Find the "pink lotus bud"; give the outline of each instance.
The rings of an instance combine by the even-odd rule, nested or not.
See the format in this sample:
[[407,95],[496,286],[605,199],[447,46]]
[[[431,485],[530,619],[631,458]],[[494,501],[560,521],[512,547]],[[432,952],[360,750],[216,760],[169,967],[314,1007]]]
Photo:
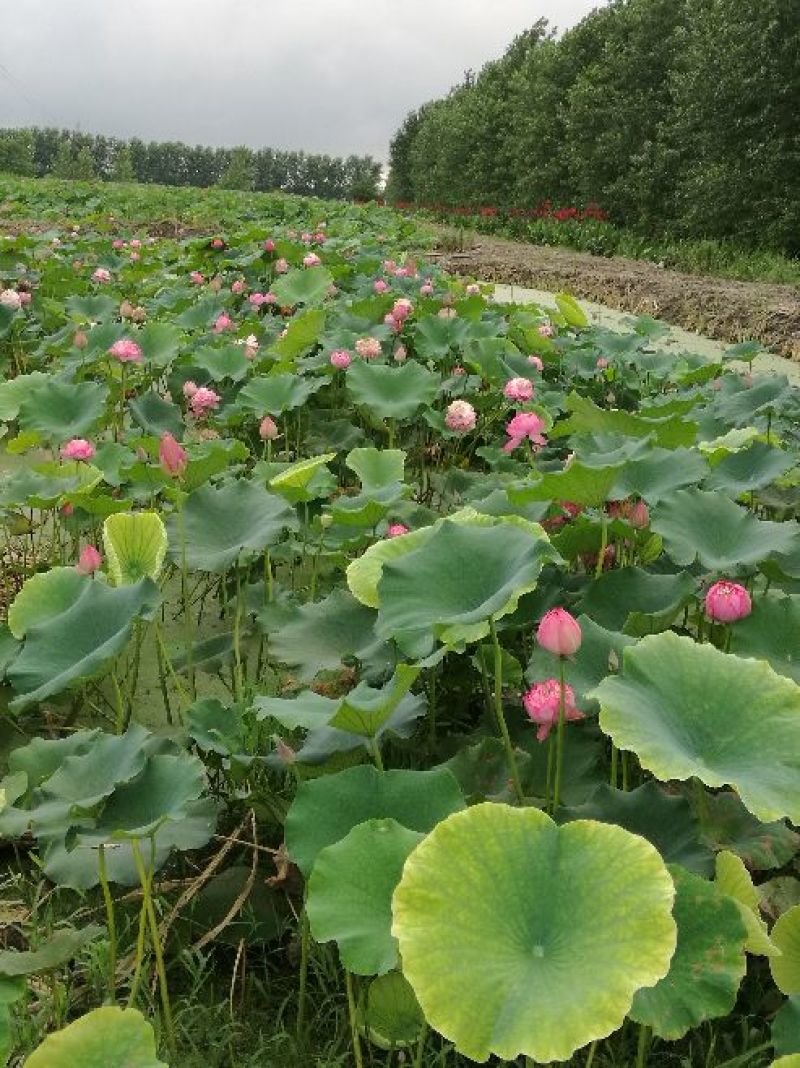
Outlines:
[[274,421],[270,416],[265,416],[262,420],[259,426],[259,435],[262,440],[271,441],[276,439],[279,435],[278,427]]
[[121,363],[131,362],[139,364],[142,360],[142,351],[139,345],[132,340],[123,338],[114,343],[108,351],[110,355],[116,359]]
[[608,360],[603,357],[599,357],[596,362],[596,367],[601,370],[602,370],[608,367]]
[[429,282],[425,282],[420,288],[420,294],[423,296],[431,296],[434,292],[434,288],[433,284]]
[[407,348],[402,344],[398,344],[394,350],[393,357],[395,362],[402,363],[407,359]]
[[382,279],[379,279],[374,282],[373,288],[376,294],[383,294],[389,291],[390,287],[386,281]]
[[323,244],[327,240],[326,236],[323,232],[319,231],[313,235],[313,240],[319,244]]
[[537,631],[537,641],[541,647],[554,654],[560,656],[571,656],[580,648],[582,640],[582,634],[580,626],[576,619],[568,612],[561,608],[554,608],[546,613],[539,624]]
[[552,338],[554,335],[554,328],[548,321],[539,325],[537,329],[540,336],[544,338]]
[[225,243],[222,239],[217,237],[211,241],[211,247],[216,250],[220,250],[225,248]]
[[96,449],[87,439],[75,438],[65,444],[61,449],[61,456],[65,459],[79,461],[89,461],[94,457]]
[[[522,697],[525,710],[530,719],[538,725],[537,740],[544,743],[552,728],[558,725],[562,698],[561,685],[558,679],[552,678],[543,682],[536,683]],[[565,721],[575,721],[584,718],[575,706],[575,696],[571,687],[565,683],[563,696]]]
[[104,268],[98,267],[93,273],[91,277],[93,281],[102,284],[106,284],[110,282],[111,278],[110,272]]
[[322,262],[319,256],[315,253],[310,253],[303,258],[303,266],[307,268],[312,267],[319,266]]
[[479,296],[481,292],[480,287],[477,283],[471,283],[466,286],[465,291],[467,295],[472,296]]
[[333,367],[339,370],[344,370],[351,364],[352,360],[350,353],[346,350],[335,350],[330,357],[330,362]]
[[406,298],[400,298],[395,303],[392,310],[392,316],[402,323],[413,311],[413,305],[411,301]]
[[188,456],[186,452],[171,433],[165,432],[160,441],[159,448],[159,458],[162,469],[173,478],[178,478],[183,474],[187,466]]
[[271,253],[275,251],[276,246],[274,240],[270,239],[266,239],[263,244],[264,251]]
[[219,315],[214,324],[213,328],[213,332],[220,333],[232,327],[234,322],[224,312]]
[[281,274],[289,272],[289,265],[287,260],[283,258],[279,258],[275,263],[274,268],[277,274]]
[[238,295],[244,292],[245,288],[245,283],[242,279],[237,279],[232,283],[231,288],[231,293]]
[[384,324],[390,328],[393,332],[397,333],[401,331],[403,326],[402,322],[397,319],[390,313],[384,316]]
[[388,525],[386,536],[389,539],[401,536],[409,532],[409,528],[401,523],[396,523]]
[[192,283],[196,285],[200,285],[204,283],[205,279],[203,274],[198,271],[192,271],[189,276]]
[[198,387],[191,396],[190,401],[190,405],[193,415],[197,418],[202,418],[207,415],[210,411],[215,410],[219,405],[221,398],[214,390],[206,387]]
[[538,372],[543,372],[544,368],[543,362],[539,356],[535,355],[530,355],[527,359],[528,364],[534,367]]
[[452,432],[465,433],[471,431],[475,428],[477,417],[475,409],[469,402],[461,400],[455,400],[448,406],[445,416],[445,424]]
[[70,502],[66,502],[59,508],[60,515],[64,518],[68,518],[73,515],[74,509],[73,505]]
[[93,545],[86,545],[81,551],[78,562],[75,567],[78,572],[83,575],[91,575],[102,566],[102,557],[99,551]]
[[532,398],[534,390],[533,384],[528,379],[521,377],[516,377],[507,382],[504,388],[504,396],[508,399],[517,402],[527,402]]
[[752,603],[749,593],[742,585],[723,580],[712,585],[705,596],[705,610],[708,618],[716,622],[731,623],[748,616],[752,610]]
[[126,247],[126,243],[120,239],[116,239],[112,241],[112,248],[115,250],[120,250]]
[[628,519],[630,525],[637,529],[644,529],[648,527],[650,520],[649,511],[646,503],[641,499],[632,503],[630,509]]
[[88,338],[84,331],[78,329],[73,337],[73,344],[76,348],[81,349],[85,348],[88,343]]
[[193,380],[188,380],[183,384],[182,391],[185,398],[190,399],[197,392],[198,386]]
[[137,239],[132,239],[130,242],[130,247],[135,250],[141,249],[142,245],[141,240]]

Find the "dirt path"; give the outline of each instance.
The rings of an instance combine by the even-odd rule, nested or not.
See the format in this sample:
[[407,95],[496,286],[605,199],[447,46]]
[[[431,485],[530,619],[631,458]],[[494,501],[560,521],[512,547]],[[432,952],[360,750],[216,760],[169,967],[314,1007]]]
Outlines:
[[462,252],[442,252],[434,257],[449,272],[490,281],[551,291],[567,290],[577,296],[621,311],[650,315],[695,332],[727,342],[756,339],[773,351],[800,363],[800,286],[747,282],[681,273],[660,268],[652,263],[616,257],[607,258],[574,251],[539,246],[479,235],[474,246]]

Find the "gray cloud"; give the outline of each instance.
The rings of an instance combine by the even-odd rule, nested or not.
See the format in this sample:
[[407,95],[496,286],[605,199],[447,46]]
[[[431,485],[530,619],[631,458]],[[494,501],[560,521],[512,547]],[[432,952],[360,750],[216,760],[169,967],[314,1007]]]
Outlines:
[[446,92],[464,72],[500,55],[513,36],[543,16],[564,30],[598,5],[598,0],[377,0],[119,0],[26,0],[4,24],[0,46],[0,125],[49,124],[120,136],[177,140],[218,145],[251,144],[340,154],[367,152],[384,159],[391,135],[409,109]]

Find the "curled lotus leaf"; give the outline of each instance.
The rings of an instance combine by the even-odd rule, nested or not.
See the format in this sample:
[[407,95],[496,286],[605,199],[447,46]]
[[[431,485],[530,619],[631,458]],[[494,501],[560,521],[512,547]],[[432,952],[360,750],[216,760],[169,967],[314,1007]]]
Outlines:
[[109,516],[103,523],[103,542],[107,559],[109,576],[113,584],[118,586],[134,584],[146,576],[156,581],[160,575],[168,545],[167,533],[163,521],[154,511],[133,513],[119,513]]

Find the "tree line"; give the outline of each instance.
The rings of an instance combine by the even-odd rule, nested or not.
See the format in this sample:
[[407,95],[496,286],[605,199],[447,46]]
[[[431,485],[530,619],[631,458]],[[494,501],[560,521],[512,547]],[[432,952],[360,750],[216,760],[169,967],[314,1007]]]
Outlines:
[[515,39],[501,59],[487,64],[476,77],[470,72],[445,98],[427,103],[407,116],[391,142],[389,199],[430,204],[532,208],[546,199],[564,205],[598,203],[614,221],[646,232],[696,238],[733,239],[746,246],[779,248],[800,253],[800,3],[796,0],[613,0],[558,38],[543,20]]
[[221,148],[172,142],[146,142],[139,139],[123,140],[103,136],[49,128],[0,129],[0,171],[25,176],[52,176],[61,178],[115,180],[170,185],[207,187],[211,186],[250,191],[280,191],[329,199],[369,199],[377,195],[381,164],[368,156],[336,157],[299,151],[283,151],[266,148],[254,150],[247,147]]

